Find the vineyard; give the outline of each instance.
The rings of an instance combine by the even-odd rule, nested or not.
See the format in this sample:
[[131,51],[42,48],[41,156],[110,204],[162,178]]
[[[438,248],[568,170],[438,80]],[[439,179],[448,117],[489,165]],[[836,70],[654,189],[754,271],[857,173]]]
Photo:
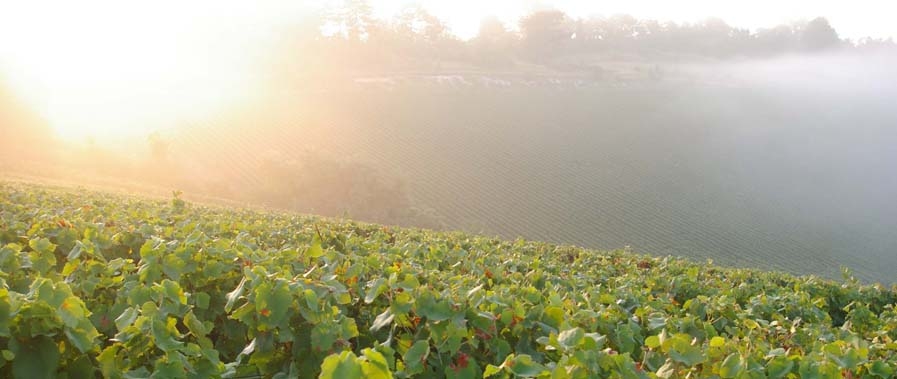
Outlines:
[[160,200],[16,183],[0,184],[0,378],[307,378],[481,378],[537,377],[554,378],[891,378],[897,368],[897,289],[861,284],[846,271],[844,283],[780,273],[733,269],[678,259],[640,256],[627,251],[603,252],[522,240],[511,241],[459,233],[443,233],[252,210],[218,208],[187,203],[177,193],[169,200]]
[[[320,149],[398,178],[413,205],[431,211],[446,229],[607,249],[631,246],[634,250],[657,255],[682,256],[701,261],[711,259],[725,266],[781,270],[796,274],[813,274],[832,279],[841,278],[840,266],[849,267],[855,276],[864,282],[894,283],[897,212],[897,182],[893,164],[897,142],[892,132],[897,117],[880,98],[821,98],[808,95],[796,101],[770,89],[670,86],[653,86],[645,88],[599,89],[445,89],[441,91],[403,89],[382,93],[336,91],[266,103],[257,114],[289,116],[241,121],[225,116],[171,133],[177,162],[202,162],[192,178],[228,170],[228,182],[241,189],[264,188],[271,179],[258,169],[259,152],[278,151],[285,159],[298,159],[304,149]],[[362,211],[349,211],[350,218],[371,221]],[[418,221],[395,219],[384,222],[418,226]],[[299,210],[320,215],[320,208]]]

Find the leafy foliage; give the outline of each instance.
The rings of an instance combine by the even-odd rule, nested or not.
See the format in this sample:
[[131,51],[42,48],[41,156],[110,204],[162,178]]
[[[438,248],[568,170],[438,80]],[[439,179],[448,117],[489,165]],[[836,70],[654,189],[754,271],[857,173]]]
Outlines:
[[205,208],[180,201],[164,202],[2,183],[0,205],[0,376],[18,378],[68,377],[147,378],[277,378],[544,377],[680,378],[691,377],[750,378],[892,378],[897,364],[897,293],[895,289],[757,271],[725,269],[676,259],[644,257],[621,251],[600,252],[526,241],[506,241],[463,234],[392,228],[303,216]]

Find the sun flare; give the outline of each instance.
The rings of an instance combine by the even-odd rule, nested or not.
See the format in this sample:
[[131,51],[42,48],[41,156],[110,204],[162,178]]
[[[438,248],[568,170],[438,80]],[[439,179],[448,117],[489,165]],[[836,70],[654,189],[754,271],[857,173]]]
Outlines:
[[161,6],[157,3],[140,6],[108,1],[82,2],[18,2],[13,12],[0,17],[0,70],[15,91],[50,124],[60,137],[71,140],[102,139],[145,134],[150,131],[169,127],[186,119],[201,117],[240,101],[250,92],[250,77],[252,73],[252,35],[240,26],[252,22],[238,6],[202,7],[211,4],[202,2],[184,5],[171,2]]

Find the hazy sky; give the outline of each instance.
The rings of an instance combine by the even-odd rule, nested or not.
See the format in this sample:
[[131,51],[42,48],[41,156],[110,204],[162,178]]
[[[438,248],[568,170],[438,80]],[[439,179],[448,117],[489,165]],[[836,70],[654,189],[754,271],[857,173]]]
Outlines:
[[96,136],[128,132],[142,134],[161,125],[175,124],[175,117],[201,117],[244,100],[244,94],[251,92],[254,57],[266,49],[266,44],[276,40],[277,26],[301,20],[305,8],[300,1],[281,0],[265,2],[218,0],[131,2],[111,0],[58,1],[54,0],[0,1],[0,79],[45,119],[64,137]]
[[378,14],[384,17],[394,14],[404,7],[417,2],[448,22],[455,33],[463,37],[469,37],[475,34],[481,19],[490,15],[496,15],[509,24],[515,23],[517,19],[535,9],[546,8],[556,8],[576,17],[587,17],[591,15],[609,15],[625,13],[641,18],[687,22],[695,21],[710,17],[719,17],[734,26],[752,28],[773,26],[783,23],[822,16],[827,17],[843,37],[855,39],[868,36],[879,38],[897,37],[897,0],[737,0],[565,0],[542,1],[536,0],[373,0]]
[[[0,79],[51,123],[62,135],[107,134],[127,123],[129,130],[142,131],[158,124],[172,124],[171,115],[198,117],[243,101],[243,95],[251,92],[254,59],[282,36],[281,26],[298,23],[315,8],[342,0],[269,0],[254,2],[239,0],[217,0],[130,2],[111,0],[84,0],[75,2],[56,0],[0,1]],[[681,22],[698,21],[715,15],[735,26],[753,28],[774,26],[783,23],[825,15],[844,38],[897,37],[896,0],[856,0],[852,1],[818,0],[674,0],[370,0],[378,17],[387,18],[399,13],[403,8],[418,3],[448,23],[455,33],[463,38],[474,36],[482,19],[493,14],[512,26],[523,16],[537,9],[557,8],[575,17],[626,13],[637,17]]]

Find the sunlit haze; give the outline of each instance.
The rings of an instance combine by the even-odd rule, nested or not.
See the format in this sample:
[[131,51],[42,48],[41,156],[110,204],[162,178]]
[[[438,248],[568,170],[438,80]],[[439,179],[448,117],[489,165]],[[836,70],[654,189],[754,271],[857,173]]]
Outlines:
[[[253,94],[253,77],[264,75],[255,65],[257,55],[264,53],[272,40],[276,40],[279,26],[299,20],[304,11],[339,2],[317,1],[306,7],[283,1],[257,3],[230,1],[175,2],[169,1],[139,3],[91,0],[75,2],[52,1],[8,2],[0,12],[0,69],[15,90],[63,136],[72,139],[141,134],[215,112],[241,101]],[[734,26],[756,28],[826,15],[842,35],[849,38],[894,36],[897,23],[891,22],[888,1],[852,3],[837,1],[756,1],[746,2],[699,0],[685,1],[582,1],[562,0],[550,3],[539,1],[440,1],[424,0],[418,4],[446,21],[453,33],[464,39],[475,35],[483,18],[495,14],[512,29],[521,17],[534,10],[556,8],[576,17],[628,13],[637,17],[680,22],[698,21],[710,16],[719,16]],[[375,17],[392,17],[413,3],[408,1],[372,1]]]
[[165,194],[177,189],[189,197],[386,224],[463,231],[604,249],[631,248],[644,254],[681,256],[733,265],[839,278],[841,265],[852,269],[861,280],[892,282],[896,271],[897,179],[897,48],[893,6],[887,1],[674,1],[346,0],[54,1],[5,1],[0,7],[0,179],[12,175]]
[[12,87],[65,138],[78,140],[89,138],[101,140],[111,136],[138,135],[192,118],[204,116],[240,102],[252,92],[252,77],[258,74],[252,64],[278,25],[298,13],[299,7],[283,2],[272,8],[246,2],[180,1],[129,2],[88,0],[75,2],[35,1],[8,3],[0,8],[0,70]]
[[0,0],[0,379],[5,378],[499,378],[897,378],[897,4],[894,0]]

